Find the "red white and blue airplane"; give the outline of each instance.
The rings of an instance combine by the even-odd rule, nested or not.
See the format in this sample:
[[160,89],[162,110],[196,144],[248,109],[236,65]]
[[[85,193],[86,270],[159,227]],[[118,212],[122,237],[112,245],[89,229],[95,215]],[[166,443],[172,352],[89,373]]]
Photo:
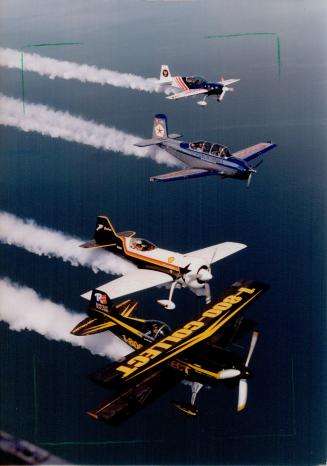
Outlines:
[[228,86],[241,80],[239,79],[232,79],[224,80],[224,78],[217,82],[209,82],[202,77],[194,76],[190,76],[186,77],[182,76],[172,76],[169,69],[168,65],[162,65],[160,75],[160,85],[170,85],[181,90],[181,91],[168,96],[167,99],[172,100],[203,94],[204,96],[203,100],[197,101],[198,105],[203,106],[207,106],[206,97],[212,95],[217,95],[217,102],[222,102],[226,92],[232,92],[234,89]]
[[258,143],[250,147],[231,153],[227,147],[217,143],[212,143],[202,140],[191,142],[180,142],[176,140],[182,136],[178,134],[168,134],[167,116],[162,114],[157,114],[154,118],[152,138],[147,140],[143,140],[135,145],[141,147],[156,145],[163,149],[186,165],[188,168],[156,176],[150,178],[151,181],[160,181],[164,182],[213,175],[219,175],[224,178],[234,178],[243,180],[247,180],[247,186],[249,186],[253,173],[256,173],[256,169],[262,162],[262,160],[254,166],[250,165],[249,162],[269,151],[277,145],[269,141]]

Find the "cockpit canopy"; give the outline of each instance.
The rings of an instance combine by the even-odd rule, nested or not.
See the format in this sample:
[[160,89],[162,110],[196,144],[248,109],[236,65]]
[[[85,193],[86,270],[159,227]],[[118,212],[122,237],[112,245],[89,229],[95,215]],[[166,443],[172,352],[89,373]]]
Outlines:
[[212,156],[227,158],[231,156],[232,155],[227,147],[217,143],[212,143],[205,141],[195,141],[197,142],[190,143],[190,149],[209,154]]
[[150,251],[155,249],[156,247],[154,244],[149,241],[145,239],[132,237],[130,240],[130,247],[133,249],[140,251]]
[[185,80],[187,84],[196,85],[200,85],[206,82],[207,81],[203,78],[198,76],[189,76],[191,77],[186,77]]
[[170,328],[166,323],[159,321],[151,320],[149,320],[144,322],[142,329],[142,333],[148,336],[153,340],[165,337],[171,333],[171,329]]

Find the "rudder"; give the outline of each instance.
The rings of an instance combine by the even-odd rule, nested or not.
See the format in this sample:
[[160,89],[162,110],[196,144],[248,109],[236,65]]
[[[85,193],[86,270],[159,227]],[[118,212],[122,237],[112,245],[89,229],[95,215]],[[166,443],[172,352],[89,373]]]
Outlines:
[[152,136],[153,139],[164,139],[168,138],[168,128],[167,119],[166,115],[162,114],[156,114],[154,118]]
[[95,231],[94,236],[95,243],[99,246],[113,246],[117,244],[117,237],[116,232],[110,221],[108,217],[104,216],[98,216],[97,219]]
[[161,66],[160,77],[160,83],[163,84],[168,84],[172,83],[172,78],[168,65],[163,65]]

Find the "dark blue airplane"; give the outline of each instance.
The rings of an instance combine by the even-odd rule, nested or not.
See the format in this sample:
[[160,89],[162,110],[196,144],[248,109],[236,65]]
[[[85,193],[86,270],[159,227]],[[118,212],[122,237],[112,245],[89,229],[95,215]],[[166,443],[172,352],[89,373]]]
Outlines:
[[234,89],[228,86],[239,81],[241,79],[233,79],[225,80],[222,77],[220,82],[209,82],[202,77],[192,76],[187,77],[179,76],[172,76],[169,69],[168,65],[162,65],[160,75],[160,85],[169,85],[182,90],[167,97],[167,99],[173,100],[203,94],[204,96],[203,100],[196,102],[201,106],[207,106],[206,97],[212,95],[216,95],[218,103],[222,101],[226,92],[232,92]]
[[248,163],[277,146],[270,141],[257,143],[253,146],[231,153],[226,146],[216,143],[212,143],[202,140],[191,142],[180,142],[176,140],[182,136],[175,134],[168,134],[167,119],[166,115],[160,114],[156,114],[154,120],[152,138],[147,140],[143,140],[135,145],[141,147],[157,145],[185,164],[188,168],[165,174],[156,176],[150,178],[151,181],[174,181],[183,179],[213,175],[219,175],[225,178],[234,178],[243,180],[247,180],[247,186],[249,186],[253,173],[256,173],[256,168],[262,163],[262,159],[255,167]]

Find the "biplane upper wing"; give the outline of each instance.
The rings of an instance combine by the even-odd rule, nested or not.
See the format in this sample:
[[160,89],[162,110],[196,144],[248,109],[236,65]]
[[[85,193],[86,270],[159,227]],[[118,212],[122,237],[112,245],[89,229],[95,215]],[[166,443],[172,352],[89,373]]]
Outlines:
[[169,365],[171,361],[178,357],[188,350],[207,341],[218,332],[234,317],[243,310],[265,290],[267,286],[259,282],[251,282],[251,288],[243,286],[243,282],[239,282],[228,290],[230,294],[224,293],[223,297],[213,301],[211,305],[207,308],[198,319],[187,323],[169,335],[145,348],[126,356],[118,362],[110,365],[96,373],[94,378],[98,383],[107,387],[116,387],[122,384],[134,383],[146,377],[151,373],[158,370],[162,367]]
[[[167,274],[162,272],[151,270],[141,269],[137,269],[128,273],[97,288],[98,290],[103,291],[113,299],[121,297],[135,292],[144,290],[153,287],[166,284],[172,282],[173,278]],[[81,295],[84,299],[91,300],[92,290],[91,290]]]
[[181,92],[173,94],[167,97],[166,98],[170,100],[174,100],[178,99],[192,96],[201,94],[205,94],[208,93],[208,89],[205,89],[201,88],[203,89],[198,89],[188,90]]
[[241,150],[237,152],[233,153],[233,156],[246,161],[247,162],[259,156],[276,147],[277,145],[273,143],[269,142],[263,142],[255,145]]

